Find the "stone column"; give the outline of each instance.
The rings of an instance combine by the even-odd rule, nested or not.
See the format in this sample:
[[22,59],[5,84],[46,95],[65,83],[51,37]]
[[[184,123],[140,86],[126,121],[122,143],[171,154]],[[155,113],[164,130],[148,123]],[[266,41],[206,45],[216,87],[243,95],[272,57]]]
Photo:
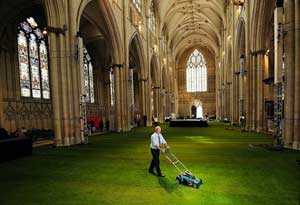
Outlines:
[[[0,127],[5,127],[4,124],[4,114],[3,109],[4,111],[3,100],[3,93],[4,83],[5,81],[3,73],[4,73],[3,71],[4,67],[2,65],[0,68],[1,75],[0,76],[0,88],[1,86],[0,93]],[[0,63],[3,64],[4,60],[3,54],[4,54],[3,50],[1,49],[4,49],[0,47]]]
[[295,13],[295,44],[294,42],[295,48],[295,90],[294,99],[295,97],[294,103],[295,101],[294,108],[294,135],[293,148],[296,149],[300,149],[300,98],[300,45],[300,2],[299,0],[295,0],[295,5],[294,9]]
[[245,113],[246,124],[247,130],[250,131],[251,127],[251,111],[250,107],[251,103],[251,94],[250,96],[251,88],[251,66],[252,58],[251,54],[248,54],[247,61],[246,59],[246,64],[247,66],[245,70],[247,70],[246,76],[245,93],[245,101],[244,103],[245,109],[246,115]]
[[254,115],[255,117],[254,105],[253,100],[254,102],[254,97],[253,93],[254,89],[254,68],[253,68],[255,64],[255,58],[254,54],[251,54],[251,63],[249,69],[249,101],[249,107],[250,123],[250,131],[252,131],[254,126]]
[[120,66],[118,65],[113,65],[114,74],[115,92],[115,126],[114,126],[116,131],[119,132],[121,132],[121,118],[122,120],[120,113],[121,115],[121,100],[120,83]]
[[257,75],[256,74],[257,79],[256,86],[257,84],[257,89],[254,91],[254,95],[255,93],[257,97],[256,102],[257,107],[256,118],[256,130],[257,132],[261,132],[263,128],[263,103],[264,105],[263,98],[264,94],[263,87],[263,59],[264,55],[260,52],[257,56],[257,65],[256,69]]
[[158,102],[159,106],[157,107],[159,107],[158,111],[159,109],[158,114],[158,118],[159,122],[163,122],[163,112],[164,112],[163,108],[164,96],[162,88],[160,88],[158,92]]
[[147,126],[151,126],[152,124],[152,114],[153,116],[152,109],[152,93],[151,95],[152,91],[151,84],[149,78],[148,79],[146,83],[147,95],[147,101],[148,105],[147,110]]
[[61,112],[62,118],[62,128],[64,139],[64,145],[70,145],[70,136],[69,117],[68,106],[69,104],[68,99],[68,95],[69,93],[67,92],[68,84],[67,86],[68,78],[69,77],[66,72],[67,66],[66,68],[65,54],[66,54],[65,50],[66,50],[64,45],[65,41],[65,39],[64,35],[60,33],[59,36],[59,44],[60,56],[59,60],[60,60],[59,68],[61,72],[61,99],[62,105],[61,103],[62,109],[62,114]]
[[294,16],[295,12],[294,11],[295,6],[293,0],[285,1],[285,29],[286,33],[285,38],[285,60],[286,64],[285,69],[285,110],[284,108],[285,114],[285,127],[284,146],[290,148],[291,148],[293,140],[294,130],[294,109],[295,97],[294,99],[295,89],[294,79],[295,73],[295,57],[294,52],[295,42],[294,33],[295,35],[294,28]]
[[[146,83],[146,79],[142,79],[141,86],[142,84],[142,102],[143,108],[142,106],[141,122],[144,123],[144,115],[146,115],[148,119],[149,116],[147,116],[147,110],[148,105],[147,100],[147,94]],[[142,124],[145,126],[147,125]]]
[[154,108],[154,117],[158,118],[159,120],[159,114],[160,110],[159,107],[160,87],[154,87],[153,94],[153,96],[154,100],[153,98]]
[[58,60],[57,49],[57,35],[54,33],[49,33],[49,50],[50,50],[49,54],[49,58],[51,69],[50,68],[51,82],[51,94],[53,110],[53,125],[55,136],[56,145],[59,146],[63,145],[63,141],[61,117],[61,109],[60,96],[61,96],[59,88],[60,82],[60,74],[59,76],[60,70],[58,69],[58,65],[57,58]]
[[257,54],[254,54],[253,58],[252,73],[252,93],[251,91],[252,99],[252,108],[251,106],[252,112],[252,131],[256,131],[257,123],[256,114],[257,116],[257,58],[258,60]]
[[[72,69],[73,71],[74,67],[72,67],[72,61],[74,61],[74,57],[65,57],[65,63],[66,61],[64,68],[65,66],[66,74],[67,75],[65,78],[67,85],[66,84],[67,90],[67,97],[66,95],[67,100],[67,104],[68,122],[69,132],[67,136],[68,136],[68,139],[65,140],[64,145],[70,145],[71,141],[70,140],[74,134],[74,128],[73,115],[74,111],[73,98],[73,83],[75,83],[72,76]],[[66,48],[62,50],[65,51],[65,54],[69,55],[71,49],[70,40],[70,36],[69,32],[65,32],[64,36],[65,42],[64,40],[65,47]],[[78,81],[79,84],[82,82]]]
[[122,68],[124,69],[120,69],[120,99],[121,111],[120,116],[121,114],[121,131],[124,131],[125,125],[125,117],[126,113],[124,113],[128,110],[124,107],[126,106],[125,91],[124,89],[126,88],[125,81],[125,75],[124,71],[125,67]]
[[[244,88],[244,79],[245,63],[245,59],[243,54],[240,58],[239,67],[240,65],[239,72],[239,104],[239,110],[238,117],[243,116],[245,120],[245,109],[244,111],[245,105]],[[239,123],[241,123],[240,120],[241,119],[238,119]],[[241,122],[244,123],[244,122],[245,121]],[[244,124],[243,125],[244,127]]]
[[134,89],[133,72],[133,68],[129,68],[129,76],[128,81],[129,87],[128,91],[129,97],[129,116],[131,116],[130,119],[130,124],[133,125],[134,125]]

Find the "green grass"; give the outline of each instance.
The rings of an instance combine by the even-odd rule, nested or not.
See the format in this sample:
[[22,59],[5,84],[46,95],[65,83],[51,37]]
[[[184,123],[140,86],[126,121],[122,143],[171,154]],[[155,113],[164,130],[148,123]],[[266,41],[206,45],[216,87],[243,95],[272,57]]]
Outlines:
[[90,138],[90,144],[65,148],[45,148],[35,149],[32,156],[0,164],[0,205],[21,204],[68,204],[72,205],[107,204],[180,204],[184,205],[193,204],[260,204],[286,204],[291,205],[300,203],[299,195],[300,189],[300,166],[295,162],[296,158],[300,158],[300,153],[295,151],[273,152],[259,146],[248,146],[259,144],[271,144],[271,137],[253,133],[241,133],[237,128],[227,125],[212,122],[208,128],[169,128],[163,126],[164,135],[174,152],[189,168],[196,176],[203,179],[204,184],[198,189],[175,184],[176,170],[161,155],[161,166],[166,178],[158,178],[147,173],[151,157],[149,147],[149,136],[154,128],[139,128],[130,133],[118,134],[106,134]]

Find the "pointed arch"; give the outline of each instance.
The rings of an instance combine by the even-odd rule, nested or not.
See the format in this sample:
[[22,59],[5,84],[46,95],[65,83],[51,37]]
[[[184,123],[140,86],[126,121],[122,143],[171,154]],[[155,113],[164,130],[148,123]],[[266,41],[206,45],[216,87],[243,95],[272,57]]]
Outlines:
[[[99,9],[100,16],[103,17],[104,21],[105,22],[101,22],[104,24],[106,31],[107,36],[106,34],[107,40],[111,41],[112,51],[113,49],[112,58],[113,64],[123,64],[124,60],[123,53],[123,46],[120,33],[117,22],[109,1],[84,0],[83,0],[79,6],[76,19],[76,30],[79,31],[80,23],[81,18],[84,10],[88,4],[94,1],[96,2]],[[103,25],[100,25],[101,21],[96,21],[97,25],[100,29]]]
[[136,49],[136,53],[138,58],[138,63],[140,67],[139,73],[141,77],[142,78],[146,78],[146,69],[145,54],[144,50],[140,36],[136,31],[132,36],[129,42],[129,47],[128,45],[129,50],[129,54],[132,49]]

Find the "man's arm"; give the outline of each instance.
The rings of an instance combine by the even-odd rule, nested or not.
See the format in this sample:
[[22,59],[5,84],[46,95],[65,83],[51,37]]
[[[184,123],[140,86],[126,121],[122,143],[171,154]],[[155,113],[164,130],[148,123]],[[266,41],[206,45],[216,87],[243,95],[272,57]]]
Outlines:
[[164,145],[167,147],[169,147],[166,141],[163,136],[162,134],[161,136],[163,146]]

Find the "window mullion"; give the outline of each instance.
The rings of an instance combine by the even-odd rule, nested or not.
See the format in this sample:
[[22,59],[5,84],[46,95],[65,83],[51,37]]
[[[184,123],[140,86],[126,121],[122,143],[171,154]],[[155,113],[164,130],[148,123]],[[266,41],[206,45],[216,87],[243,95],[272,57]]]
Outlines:
[[30,90],[30,97],[34,98],[33,97],[32,81],[32,73],[31,64],[30,45],[30,34],[25,34],[27,42],[27,47],[28,47],[27,51],[28,67],[29,76],[30,84],[29,86]]
[[38,54],[39,70],[39,74],[40,84],[40,88],[41,98],[44,99],[43,93],[42,78],[41,62],[40,53],[40,40],[37,40],[37,48]]

